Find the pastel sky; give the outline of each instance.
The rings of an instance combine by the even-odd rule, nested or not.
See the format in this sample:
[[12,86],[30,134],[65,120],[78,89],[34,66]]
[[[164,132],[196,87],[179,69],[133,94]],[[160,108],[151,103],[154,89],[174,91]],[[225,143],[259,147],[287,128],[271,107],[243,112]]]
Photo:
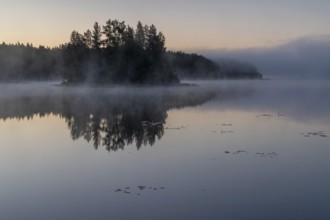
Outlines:
[[15,43],[19,41],[23,43],[30,42],[37,45],[55,46],[68,41],[71,31],[75,30],[83,32],[92,26],[95,21],[104,24],[106,20],[111,19],[125,20],[128,25],[135,26],[140,19],[144,24],[155,24],[157,28],[165,34],[167,41],[167,47],[171,49],[204,49],[227,48],[244,48],[276,45],[299,37],[330,35],[330,0],[324,0],[187,0],[66,0],[0,0],[0,41]]

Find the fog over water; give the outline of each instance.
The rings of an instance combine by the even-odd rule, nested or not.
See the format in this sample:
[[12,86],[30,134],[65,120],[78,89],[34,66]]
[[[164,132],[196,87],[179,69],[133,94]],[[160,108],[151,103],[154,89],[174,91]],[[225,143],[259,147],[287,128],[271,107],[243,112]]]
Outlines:
[[330,80],[237,80],[233,81],[185,81],[190,85],[165,87],[87,86],[62,86],[57,82],[22,83],[0,84],[0,219],[70,220],[75,219],[158,219],[162,220],[203,219],[217,220],[256,219],[280,220],[285,219],[329,219],[328,202],[330,193],[329,158],[330,117],[328,97],[330,90]]
[[209,103],[208,108],[212,107],[216,109],[227,110],[264,111],[276,112],[284,114],[294,120],[307,122],[310,121],[316,121],[319,123],[330,124],[330,112],[327,110],[330,108],[330,104],[328,101],[328,93],[330,90],[330,80],[265,80],[261,81],[233,81],[213,82],[207,81],[198,83],[201,85],[206,84],[210,86],[236,89],[236,91],[241,91],[241,94],[236,97],[239,101],[234,101],[230,98],[226,103],[216,98]]

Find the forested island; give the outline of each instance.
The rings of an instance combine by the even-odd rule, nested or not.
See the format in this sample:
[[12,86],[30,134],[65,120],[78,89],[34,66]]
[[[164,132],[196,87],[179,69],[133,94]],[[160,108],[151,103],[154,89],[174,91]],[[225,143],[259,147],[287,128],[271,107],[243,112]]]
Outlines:
[[75,31],[71,33],[69,42],[53,48],[41,46],[35,47],[31,44],[8,44],[4,43],[0,44],[0,80],[5,81],[62,79],[66,83],[108,83],[131,84],[177,84],[182,79],[238,79],[243,78],[256,79],[263,78],[254,66],[235,63],[216,63],[202,55],[171,51],[167,51],[165,44],[165,37],[163,33],[158,31],[154,25],[144,25],[139,21],[135,29],[121,21],[109,19],[102,27],[96,22],[91,30],[81,33]]

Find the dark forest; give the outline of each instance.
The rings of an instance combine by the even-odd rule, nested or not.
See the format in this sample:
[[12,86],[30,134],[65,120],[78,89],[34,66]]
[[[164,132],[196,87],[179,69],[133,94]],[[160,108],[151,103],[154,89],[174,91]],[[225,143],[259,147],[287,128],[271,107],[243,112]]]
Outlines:
[[60,79],[65,83],[93,83],[102,84],[107,83],[130,84],[177,84],[182,79],[215,79],[263,78],[255,67],[249,64],[227,63],[216,63],[202,55],[171,51],[167,51],[165,44],[165,37],[163,33],[158,31],[154,25],[144,25],[139,21],[135,29],[121,21],[109,19],[102,27],[96,21],[91,30],[86,30],[83,34],[76,31],[71,33],[69,42],[53,48],[41,46],[35,47],[31,44],[8,44],[4,43],[0,44],[0,81],[45,80]]

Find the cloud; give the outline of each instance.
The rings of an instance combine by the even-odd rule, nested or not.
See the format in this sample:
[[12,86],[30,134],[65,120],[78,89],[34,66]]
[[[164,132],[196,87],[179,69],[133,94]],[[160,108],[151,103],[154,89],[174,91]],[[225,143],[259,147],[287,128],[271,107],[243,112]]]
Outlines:
[[207,50],[201,51],[201,53],[216,61],[226,58],[235,59],[247,62],[254,64],[265,77],[276,78],[304,78],[308,79],[315,78],[321,79],[326,78],[330,78],[330,36],[323,36],[319,37],[306,37],[294,40],[277,46],[261,48],[254,48],[230,50],[221,49],[215,50]]

